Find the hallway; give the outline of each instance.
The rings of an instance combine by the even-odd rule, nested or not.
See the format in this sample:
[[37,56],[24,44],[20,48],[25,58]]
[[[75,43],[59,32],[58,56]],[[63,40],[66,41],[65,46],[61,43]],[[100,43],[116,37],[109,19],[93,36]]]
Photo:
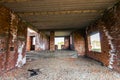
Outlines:
[[[101,66],[102,65],[98,62],[84,57],[77,57],[75,51],[59,51],[51,52],[47,51],[41,52],[35,52],[31,51],[33,52],[26,53],[30,55],[28,56],[27,57],[27,61],[26,65],[21,68],[18,68],[10,71],[4,74],[0,79],[1,80],[118,80],[120,79],[120,75],[116,72],[108,69],[107,67]],[[30,76],[30,71],[29,73],[28,69],[39,69],[38,73],[39,74],[31,77]],[[34,56],[35,53],[38,56]],[[32,57],[29,56],[32,55]]]
[[0,80],[120,80],[120,22],[120,0],[0,0],[0,58]]

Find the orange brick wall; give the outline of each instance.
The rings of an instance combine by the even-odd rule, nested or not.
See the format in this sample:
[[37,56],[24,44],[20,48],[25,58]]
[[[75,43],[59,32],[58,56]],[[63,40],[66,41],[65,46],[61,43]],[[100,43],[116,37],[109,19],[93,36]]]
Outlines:
[[[18,42],[22,42],[20,41],[24,42],[24,45],[26,42],[26,31],[27,27],[26,26],[19,18],[15,13],[5,7],[1,6],[0,7],[0,29],[1,27],[0,32],[0,72],[5,72],[3,71],[9,70],[15,68],[18,61],[19,54],[18,49],[19,49],[18,44]],[[23,47],[23,51],[21,51],[23,57],[25,56],[25,52],[24,54],[25,49],[25,45]]]
[[71,49],[76,50],[78,53],[78,55],[83,56],[85,55],[85,40],[81,32],[77,31],[75,33],[74,31],[71,35],[72,40],[71,38],[72,42],[71,40],[70,43]]
[[70,48],[70,38],[71,37],[68,36],[64,37],[64,48],[62,49],[69,50]]
[[44,34],[45,33],[40,32],[38,33],[37,33],[36,37],[36,41],[35,50],[37,51],[48,50],[49,48],[49,37]]
[[55,46],[54,41],[55,33],[56,32],[52,31],[50,33],[50,51],[54,51],[55,50]]
[[6,58],[5,58],[7,54],[8,44],[9,35],[8,37],[9,34],[9,30],[10,24],[9,26],[10,19],[10,15],[9,10],[2,6],[0,6],[0,13],[1,11],[0,16],[0,72],[3,72],[6,68]]
[[[120,3],[117,4],[112,8],[106,11],[102,17],[94,23],[87,27],[86,32],[87,30],[87,37],[92,33],[96,31],[99,31],[100,33],[101,40],[102,52],[100,53],[93,52],[88,50],[88,49],[86,46],[87,50],[87,56],[97,60],[101,62],[105,65],[112,69],[114,69],[120,72]],[[90,44],[88,42],[88,41],[86,43]]]
[[49,48],[49,37],[43,33],[42,32],[38,32],[32,33],[28,31],[27,34],[27,43],[26,50],[29,51],[30,51],[31,45],[31,38],[29,37],[34,36],[35,36],[35,51],[37,51],[48,50]]

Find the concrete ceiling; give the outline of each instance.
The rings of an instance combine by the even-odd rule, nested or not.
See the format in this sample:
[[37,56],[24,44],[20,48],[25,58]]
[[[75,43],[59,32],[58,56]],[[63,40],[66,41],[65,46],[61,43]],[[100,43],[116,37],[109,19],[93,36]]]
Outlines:
[[95,20],[101,16],[103,11],[108,8],[112,6],[119,0],[0,0],[0,3],[11,9],[17,13],[20,17],[31,24],[35,27],[41,30],[54,30],[71,29],[80,29],[85,27]]

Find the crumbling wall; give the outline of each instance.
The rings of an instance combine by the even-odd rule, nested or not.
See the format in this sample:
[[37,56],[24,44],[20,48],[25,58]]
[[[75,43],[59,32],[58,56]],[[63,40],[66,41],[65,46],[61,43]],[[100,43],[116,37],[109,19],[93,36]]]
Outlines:
[[77,31],[72,33],[73,37],[72,35],[73,44],[74,48],[72,48],[78,52],[78,55],[82,56],[85,55],[85,42],[84,38],[81,34],[81,33]]
[[87,35],[88,37],[91,33],[96,31],[96,30],[100,32],[101,42],[101,44],[102,52],[100,53],[89,51],[87,48],[87,56],[88,56],[97,60],[101,62],[105,65],[109,67],[110,69],[114,69],[120,72],[120,2],[116,4],[115,5],[115,6],[105,12],[101,19],[97,20],[94,24],[91,24],[87,29]]
[[44,50],[48,50],[49,48],[49,39],[44,33],[40,32],[38,34],[37,32],[36,39],[36,43],[35,50],[39,51]]
[[[32,42],[31,38],[32,36],[36,37],[36,40],[37,38],[36,35],[37,37],[37,32],[33,30],[29,28],[27,30],[27,40],[26,51],[30,51],[31,50]],[[31,33],[30,29],[31,30],[33,31]],[[29,25],[29,27],[30,27],[30,26]]]
[[35,38],[35,51],[37,51],[48,50],[49,48],[49,40],[48,36],[43,33],[44,32],[40,32],[34,31],[36,32],[30,32],[28,29],[27,36],[27,51],[30,51],[31,49],[30,50],[31,46],[31,36],[34,36]]
[[15,66],[19,67],[23,66],[26,62],[26,54],[25,53],[26,49],[26,45],[27,31],[27,26],[25,25],[26,24],[20,21],[19,23],[17,35],[17,47],[18,45],[17,54],[18,54],[17,61]]
[[[105,36],[105,34],[102,28],[102,26],[100,23],[98,27],[98,23],[94,23],[96,24],[90,25],[87,29],[87,39],[86,37],[87,41],[88,44],[86,49],[87,51],[86,52],[88,57],[90,57],[98,61],[100,61],[105,65],[107,66],[109,62],[108,60],[109,58],[109,52],[108,54],[109,50],[109,46],[107,38],[107,36]],[[101,48],[102,51],[101,52],[89,51],[90,45],[90,41],[89,43],[90,38],[89,40],[91,34],[95,33],[93,32],[99,32],[100,34]]]
[[10,19],[10,15],[9,10],[2,6],[0,6],[0,72],[3,72],[5,70],[6,64],[6,58],[8,47],[8,40],[9,36],[7,35],[9,35],[9,31],[10,23],[9,25]]
[[[19,39],[18,35],[19,37],[19,33],[23,33],[22,34],[26,35],[26,31],[27,27],[25,26],[21,26],[22,28],[22,30],[19,26],[22,25],[18,23],[20,23],[20,20],[18,16],[13,12],[7,8],[6,7],[0,6],[0,29],[1,27],[0,32],[0,59],[1,57],[0,62],[0,72],[1,72],[15,68],[18,65],[16,65],[18,61],[16,60],[20,57],[18,56],[19,54],[19,49],[18,51],[19,46],[18,44],[20,39]],[[22,55],[20,56],[23,56],[23,52],[24,52],[23,50],[21,51]]]
[[10,18],[11,18],[9,30],[9,34],[8,47],[7,55],[7,59],[6,64],[7,62],[6,66],[7,70],[14,68],[16,63],[15,58],[15,54],[17,54],[17,38],[18,24],[18,20],[19,20],[17,16],[18,15],[13,14],[15,13],[10,12]]

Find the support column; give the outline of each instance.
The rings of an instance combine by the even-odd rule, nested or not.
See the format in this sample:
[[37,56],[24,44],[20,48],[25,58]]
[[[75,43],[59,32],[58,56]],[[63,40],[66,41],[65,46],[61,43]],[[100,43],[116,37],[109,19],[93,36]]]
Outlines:
[[55,49],[54,39],[55,33],[56,32],[52,31],[50,33],[50,51],[54,51]]

